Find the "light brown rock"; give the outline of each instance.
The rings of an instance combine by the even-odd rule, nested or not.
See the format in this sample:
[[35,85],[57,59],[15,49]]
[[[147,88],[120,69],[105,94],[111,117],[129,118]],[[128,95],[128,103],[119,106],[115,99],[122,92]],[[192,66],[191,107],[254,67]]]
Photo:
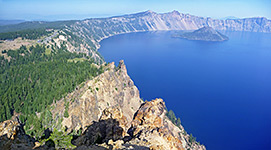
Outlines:
[[119,66],[115,67],[114,63],[111,63],[104,67],[105,68],[105,72],[95,78],[84,83],[82,87],[76,90],[65,98],[69,103],[69,117],[64,119],[65,102],[64,99],[59,101],[53,105],[56,109],[52,110],[53,115],[55,119],[63,118],[62,125],[63,127],[67,126],[68,131],[77,130],[81,128],[84,132],[88,126],[92,125],[93,121],[97,122],[105,109],[114,106],[118,106],[122,112],[125,117],[127,118],[128,126],[131,121],[135,112],[139,107],[141,105],[142,101],[139,96],[139,92],[137,88],[127,73],[126,67],[123,61],[120,61]]
[[18,122],[11,120],[7,120],[3,122],[0,125],[0,136],[6,135],[7,137],[8,138],[12,140],[14,140],[14,138],[17,133],[17,131],[20,129],[18,129],[20,125]]
[[172,150],[177,149],[175,150],[189,149],[187,148],[200,150],[206,148],[200,144],[198,147],[192,147],[187,144],[185,137],[181,134],[183,127],[178,127],[173,124],[166,116],[165,104],[162,99],[156,99],[149,102],[142,104],[138,111],[137,111],[131,124],[131,128],[129,130],[129,134],[131,135],[132,139],[126,143],[132,144],[149,147],[150,149],[157,150],[166,150],[170,149]]

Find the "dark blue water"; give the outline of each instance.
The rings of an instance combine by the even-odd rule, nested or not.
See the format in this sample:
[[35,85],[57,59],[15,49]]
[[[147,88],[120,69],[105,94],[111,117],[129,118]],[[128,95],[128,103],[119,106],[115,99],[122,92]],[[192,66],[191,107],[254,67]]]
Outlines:
[[136,33],[119,35],[102,41],[100,51],[107,62],[124,60],[127,66],[129,74],[139,89],[142,98],[149,100],[159,97],[163,98],[168,108],[174,110],[175,114],[181,118],[182,124],[188,132],[193,134],[200,142],[206,145],[207,149],[212,150],[271,150],[271,34],[242,32],[226,32],[225,34],[231,39],[226,42],[213,42],[191,41],[175,38],[171,38],[171,32],[147,32],[145,33]]

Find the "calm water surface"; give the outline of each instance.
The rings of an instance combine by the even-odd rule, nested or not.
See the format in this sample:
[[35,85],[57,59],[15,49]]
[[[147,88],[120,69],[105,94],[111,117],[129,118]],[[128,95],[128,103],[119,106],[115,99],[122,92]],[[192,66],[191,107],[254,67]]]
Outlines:
[[115,61],[117,63],[122,59],[124,59],[129,74],[139,89],[142,98],[149,100],[159,97],[164,99],[168,108],[174,110],[176,116],[181,118],[182,124],[189,133],[191,133],[210,150],[271,150],[271,34],[242,32],[228,32],[224,33],[231,39],[225,42],[214,42],[190,41],[171,37],[172,32],[146,32],[144,33],[134,33],[115,36],[101,42],[101,49],[99,50],[107,62]]

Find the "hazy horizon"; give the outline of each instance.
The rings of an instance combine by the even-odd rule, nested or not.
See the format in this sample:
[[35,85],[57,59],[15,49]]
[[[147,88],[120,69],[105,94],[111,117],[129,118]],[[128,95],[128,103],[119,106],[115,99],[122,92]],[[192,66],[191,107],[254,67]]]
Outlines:
[[152,0],[148,1],[138,0],[137,1],[131,0],[118,0],[112,1],[106,0],[101,2],[90,0],[91,1],[81,0],[74,1],[68,0],[60,0],[56,1],[50,0],[46,1],[36,0],[0,0],[0,20],[15,20],[38,21],[44,20],[45,21],[68,20],[80,20],[88,18],[97,18],[115,16],[140,12],[151,10],[158,13],[164,13],[176,10],[182,13],[205,17],[209,17],[217,19],[221,19],[226,17],[233,16],[239,18],[262,17],[271,18],[271,9],[270,11],[271,2],[267,0],[230,0],[226,1],[222,0],[192,0],[188,2],[187,1],[167,0],[169,1],[161,0]]
[[[54,15],[50,15],[46,16],[40,15],[33,15],[35,14],[30,15],[32,19],[25,19],[21,18],[15,19],[17,18],[12,19],[4,18],[0,18],[1,21],[12,21],[16,20],[21,21],[56,21],[75,20],[82,20],[92,18],[105,18],[109,17],[120,16],[128,14],[134,14],[147,11],[149,10],[143,10],[141,11],[128,13],[118,14],[72,14]],[[212,17],[210,18],[217,19],[240,19],[258,17],[264,17],[270,20],[271,19],[264,16],[256,16],[244,17],[228,16],[224,16],[219,18]],[[197,15],[189,13],[185,13],[178,11],[179,12],[184,14],[188,14],[201,17],[211,17],[209,16],[205,16]],[[165,13],[175,11],[173,10],[165,12],[158,12],[154,11],[152,12],[161,13]]]

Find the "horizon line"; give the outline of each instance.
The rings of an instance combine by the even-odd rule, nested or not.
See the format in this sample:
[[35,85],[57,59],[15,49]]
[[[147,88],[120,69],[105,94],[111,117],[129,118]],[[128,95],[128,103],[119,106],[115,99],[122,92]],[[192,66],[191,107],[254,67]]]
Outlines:
[[[81,21],[79,20],[96,19],[101,19],[106,18],[119,17],[127,15],[134,15],[142,13],[147,13],[147,12],[151,13],[160,14],[164,14],[177,12],[181,14],[189,15],[194,16],[206,18],[210,18],[218,20],[227,20],[227,18],[230,17],[234,17],[234,19],[228,19],[229,20],[247,19],[250,18],[266,18],[267,20],[271,20],[271,18],[268,18],[264,16],[260,16],[242,17],[242,18],[234,16],[226,16],[219,18],[212,17],[208,16],[204,16],[194,15],[190,13],[183,13],[177,10],[175,10],[164,12],[156,12],[149,9],[144,11],[139,11],[131,13],[115,14],[117,15],[111,14],[67,14],[51,15],[35,15],[37,16],[45,17],[58,16],[75,16],[92,15],[96,15],[96,18],[95,16],[91,17],[87,17],[75,19],[73,17],[69,17],[72,19],[51,19],[53,20],[41,18],[31,19],[30,20],[26,19],[19,18],[13,19],[0,18],[0,21],[22,21],[26,22],[37,21],[51,22],[60,21],[69,21],[76,20]],[[29,14],[31,15],[29,16],[34,15],[36,14]],[[99,17],[100,16],[102,17]]]

